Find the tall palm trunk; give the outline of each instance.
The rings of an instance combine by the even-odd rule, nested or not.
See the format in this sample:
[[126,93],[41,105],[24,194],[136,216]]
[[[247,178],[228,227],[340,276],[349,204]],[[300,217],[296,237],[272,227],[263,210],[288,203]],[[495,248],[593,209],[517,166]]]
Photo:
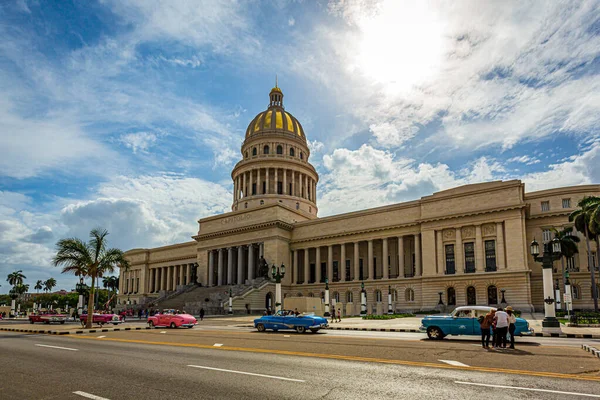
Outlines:
[[586,243],[588,255],[588,266],[590,271],[591,277],[592,292],[594,304],[594,308],[595,312],[598,312],[598,299],[596,290],[595,277],[595,266],[593,265],[589,238],[588,233],[588,227],[586,222],[583,229],[585,229]]
[[86,328],[90,329],[92,328],[93,320],[94,301],[94,297],[95,293],[94,292],[95,276],[93,273],[91,276],[91,289],[89,294],[88,305],[88,312],[86,324]]
[[[566,284],[565,275],[565,260],[564,262],[565,256],[561,257],[561,265],[562,279],[562,283],[563,293],[565,293]],[[561,301],[561,305],[564,306],[565,310],[566,310],[567,305],[562,302]],[[558,301],[561,299],[555,299]]]

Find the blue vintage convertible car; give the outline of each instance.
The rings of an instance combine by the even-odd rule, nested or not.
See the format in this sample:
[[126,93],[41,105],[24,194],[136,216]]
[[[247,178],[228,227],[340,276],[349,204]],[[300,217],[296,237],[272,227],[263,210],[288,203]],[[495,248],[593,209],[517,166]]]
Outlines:
[[[483,306],[465,306],[463,307],[458,307],[449,315],[429,315],[422,319],[421,331],[425,331],[430,339],[442,339],[448,335],[481,335],[481,329],[478,320],[479,316],[484,316],[492,309],[496,309],[495,307]],[[527,335],[531,335],[535,332],[529,327],[529,323],[525,319],[516,318],[515,336]]]
[[259,332],[263,332],[267,329],[271,329],[275,332],[279,330],[295,330],[299,333],[303,333],[309,330],[315,334],[319,329],[328,327],[327,319],[325,318],[313,315],[302,315],[295,316],[292,311],[280,310],[276,314],[269,316],[264,316],[254,320],[254,326]]

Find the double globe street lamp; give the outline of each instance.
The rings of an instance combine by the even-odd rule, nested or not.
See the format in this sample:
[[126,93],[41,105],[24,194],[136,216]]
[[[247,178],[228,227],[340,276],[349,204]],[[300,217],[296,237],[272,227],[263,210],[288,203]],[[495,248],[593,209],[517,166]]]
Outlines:
[[271,274],[276,283],[276,297],[275,301],[276,311],[281,310],[282,303],[281,282],[285,275],[285,271],[286,269],[283,263],[280,267],[276,267],[273,263],[271,270]]
[[544,243],[543,253],[540,257],[540,247],[538,243],[535,239],[531,242],[530,248],[530,252],[536,262],[542,263],[543,275],[543,284],[545,317],[542,323],[542,332],[547,333],[562,333],[559,322],[556,318],[554,304],[555,300],[554,295],[553,279],[552,275],[553,271],[553,262],[560,259],[561,255],[561,247],[560,240],[556,237],[548,243]]

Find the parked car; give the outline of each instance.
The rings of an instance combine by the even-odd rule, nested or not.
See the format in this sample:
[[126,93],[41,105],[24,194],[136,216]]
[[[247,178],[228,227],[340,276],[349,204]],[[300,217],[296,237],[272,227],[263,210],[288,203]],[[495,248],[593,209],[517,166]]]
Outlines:
[[[92,318],[92,322],[101,326],[105,324],[110,324],[117,325],[123,322],[123,319],[118,315],[109,313],[107,314],[94,313]],[[80,317],[80,321],[83,327],[87,322],[88,314],[82,314]]]
[[[422,319],[420,330],[426,332],[429,339],[442,339],[448,335],[481,335],[481,330],[478,318],[484,316],[492,310],[497,308],[488,306],[464,306],[458,307],[449,315],[429,315]],[[515,331],[515,336],[533,335],[534,330],[530,328],[529,324],[524,318],[516,318]]]
[[161,313],[157,313],[153,316],[149,316],[147,322],[150,327],[158,327],[160,326],[174,328],[182,327],[191,328],[197,324],[196,318],[189,314],[185,314],[177,313],[173,310],[165,310]]
[[254,320],[254,326],[259,332],[263,332],[268,329],[272,330],[275,332],[279,330],[295,330],[299,333],[303,333],[309,330],[314,333],[318,332],[320,329],[328,327],[328,323],[326,318],[313,315],[307,315],[301,314],[297,316],[291,311],[281,310],[272,315],[262,317]]
[[54,322],[64,324],[68,316],[62,314],[58,314],[54,312],[48,312],[46,313],[33,313],[29,315],[29,320],[30,324],[35,324],[33,323],[40,322],[48,324]]

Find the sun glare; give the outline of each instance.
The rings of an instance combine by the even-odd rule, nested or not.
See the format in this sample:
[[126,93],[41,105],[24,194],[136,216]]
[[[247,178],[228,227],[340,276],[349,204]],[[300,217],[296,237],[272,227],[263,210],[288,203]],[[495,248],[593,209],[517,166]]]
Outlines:
[[439,69],[442,58],[443,28],[436,11],[428,6],[426,2],[402,2],[393,0],[384,2],[376,15],[361,19],[358,23],[363,38],[357,43],[357,50],[355,54],[355,64],[365,77],[376,82],[385,84],[392,93],[403,92],[434,77]]

